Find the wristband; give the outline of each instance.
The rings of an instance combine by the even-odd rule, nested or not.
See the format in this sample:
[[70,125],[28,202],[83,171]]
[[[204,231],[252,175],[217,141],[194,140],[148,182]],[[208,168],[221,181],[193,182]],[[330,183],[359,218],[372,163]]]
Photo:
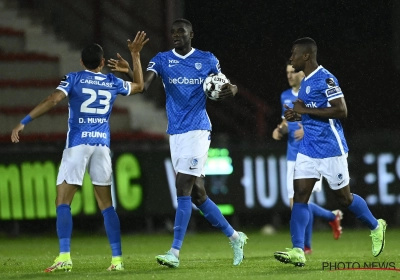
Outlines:
[[25,125],[31,121],[32,121],[32,119],[30,115],[28,115],[23,119],[22,119],[20,123],[24,125]]

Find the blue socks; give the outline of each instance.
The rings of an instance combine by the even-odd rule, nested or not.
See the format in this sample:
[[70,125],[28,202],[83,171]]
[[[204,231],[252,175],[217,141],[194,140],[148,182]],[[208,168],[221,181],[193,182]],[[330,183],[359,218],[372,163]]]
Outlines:
[[330,211],[323,208],[311,202],[309,202],[309,208],[313,215],[319,217],[320,217],[330,222],[334,220],[336,216],[335,215],[335,214]]
[[118,216],[113,206],[111,206],[101,211],[103,215],[104,219],[104,222],[105,228],[111,248],[113,257],[120,256],[122,256],[121,242],[121,238],[120,223]]
[[59,245],[60,253],[69,253],[70,251],[70,247],[72,230],[73,224],[71,210],[69,205],[67,204],[60,204],[56,209],[57,216],[56,223],[57,234],[59,239]]
[[374,230],[378,225],[378,221],[377,220],[372,214],[369,209],[364,199],[359,196],[355,194],[353,194],[353,200],[351,204],[348,208],[350,211],[354,213],[357,218],[370,228],[370,230]]
[[299,248],[303,250],[304,246],[305,230],[309,222],[310,216],[310,212],[308,206],[308,204],[302,203],[294,203],[293,206],[291,214],[290,226],[290,230],[293,247],[294,248]]
[[207,199],[203,204],[198,207],[204,215],[205,218],[215,227],[221,230],[227,237],[231,237],[233,235],[234,231],[234,230],[222,214],[220,210],[213,201],[208,198]]
[[[178,206],[176,212],[174,228],[174,240],[171,248],[175,249],[180,250],[183,242],[191,215],[192,209],[192,204],[190,196],[182,196],[178,198]],[[205,218],[215,227],[221,230],[227,237],[232,237],[234,230],[222,214],[221,212],[214,202],[213,202],[208,198],[203,204],[198,207],[201,212],[203,213]]]
[[311,248],[311,244],[313,227],[314,218],[314,214],[312,210],[311,204],[309,202],[308,206],[309,210],[309,221],[306,227],[305,232],[305,237],[304,242],[305,247]]
[[305,233],[305,247],[311,248],[311,243],[313,226],[314,216],[323,218],[324,219],[330,222],[334,220],[335,218],[335,214],[311,202],[308,203],[309,213],[310,215],[309,222],[307,225]]
[[192,207],[191,197],[189,196],[181,196],[177,198],[178,202],[178,204],[175,217],[174,228],[174,239],[172,244],[172,248],[179,250],[180,250],[185,236],[190,218],[191,217]]

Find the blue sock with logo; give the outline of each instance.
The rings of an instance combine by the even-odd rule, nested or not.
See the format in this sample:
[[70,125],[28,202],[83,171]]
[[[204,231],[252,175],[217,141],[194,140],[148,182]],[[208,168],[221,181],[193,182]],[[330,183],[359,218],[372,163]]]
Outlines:
[[67,204],[60,204],[56,209],[57,217],[56,221],[56,225],[57,233],[59,241],[59,245],[60,253],[69,253],[70,251],[71,236],[72,232],[73,224],[71,210],[70,206]]
[[313,227],[314,218],[314,214],[313,212],[310,204],[308,204],[309,212],[309,221],[306,227],[305,231],[304,246],[310,248],[311,248],[311,244]]
[[334,220],[335,220],[335,214],[330,211],[323,208],[311,202],[309,202],[309,207],[312,212],[314,216],[320,217],[330,222]]
[[233,235],[234,231],[234,230],[222,214],[220,210],[214,202],[207,197],[206,201],[201,205],[198,207],[203,214],[206,219],[215,227],[221,230],[227,237],[231,237]]
[[348,209],[355,214],[355,216],[372,230],[373,230],[378,226],[378,222],[376,218],[373,216],[364,199],[359,196],[355,194],[353,194],[353,200]]
[[294,248],[300,248],[304,251],[304,246],[305,230],[309,222],[310,214],[308,206],[308,204],[304,203],[294,203],[293,206],[291,214],[290,226],[290,230],[293,247]]
[[191,197],[189,196],[181,196],[177,198],[178,202],[175,218],[174,227],[174,239],[172,244],[172,248],[179,250],[180,250],[185,236],[190,218],[191,217],[192,207]]
[[121,241],[121,236],[120,223],[119,218],[113,206],[111,206],[101,211],[104,218],[104,222],[105,228],[110,245],[112,251],[112,255],[113,257],[122,256]]

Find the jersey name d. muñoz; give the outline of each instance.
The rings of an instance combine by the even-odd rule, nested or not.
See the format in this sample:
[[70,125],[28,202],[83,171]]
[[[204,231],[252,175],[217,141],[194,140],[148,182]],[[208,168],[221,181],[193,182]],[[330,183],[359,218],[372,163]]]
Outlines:
[[[288,126],[288,130],[287,151],[287,160],[290,161],[295,161],[298,153],[299,147],[301,140],[296,140],[294,136],[296,130],[300,129],[299,123],[300,125],[301,123],[300,121],[296,121],[294,122],[287,122]],[[292,89],[288,89],[281,93],[282,116],[282,119],[284,119],[284,111],[288,110],[283,106],[286,105],[291,108],[293,108],[293,104],[292,102],[296,100],[298,97],[298,92],[294,92]]]
[[131,83],[118,78],[112,74],[95,73],[87,70],[77,72],[72,72],[66,75],[60,83],[57,89],[63,91],[68,97],[69,108],[68,131],[67,135],[66,148],[70,148],[82,144],[110,146],[110,136],[109,119],[113,104],[117,95],[129,95],[131,90]]
[[218,59],[212,53],[198,50],[193,48],[190,52],[184,56],[178,54],[174,49],[166,52],[161,52],[151,59],[146,71],[154,71],[162,80],[166,95],[166,110],[168,121],[167,133],[171,135],[184,133],[189,131],[198,130],[211,130],[211,123],[206,110],[206,96],[203,90],[203,83],[208,74],[221,72]]
[[[337,119],[330,119],[318,117],[313,115],[303,114],[302,121],[304,132],[304,136],[299,148],[299,152],[312,158],[325,158],[343,155],[348,152],[348,147],[345,139],[341,122]],[[334,99],[343,97],[342,91],[336,78],[327,70],[320,65],[316,70],[302,80],[299,92],[299,97],[307,107],[314,108],[323,108],[330,107],[329,101]]]

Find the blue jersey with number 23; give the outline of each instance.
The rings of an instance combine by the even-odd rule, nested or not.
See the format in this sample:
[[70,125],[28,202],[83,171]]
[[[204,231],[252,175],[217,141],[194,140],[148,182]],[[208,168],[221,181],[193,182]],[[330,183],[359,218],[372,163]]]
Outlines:
[[109,119],[113,104],[117,95],[121,94],[126,96],[130,94],[131,88],[131,83],[118,78],[111,74],[96,73],[86,70],[78,72],[73,72],[66,75],[57,88],[65,93],[69,99],[69,108],[68,131],[67,135],[66,148],[70,148],[81,144],[98,145],[110,146],[110,136]]

